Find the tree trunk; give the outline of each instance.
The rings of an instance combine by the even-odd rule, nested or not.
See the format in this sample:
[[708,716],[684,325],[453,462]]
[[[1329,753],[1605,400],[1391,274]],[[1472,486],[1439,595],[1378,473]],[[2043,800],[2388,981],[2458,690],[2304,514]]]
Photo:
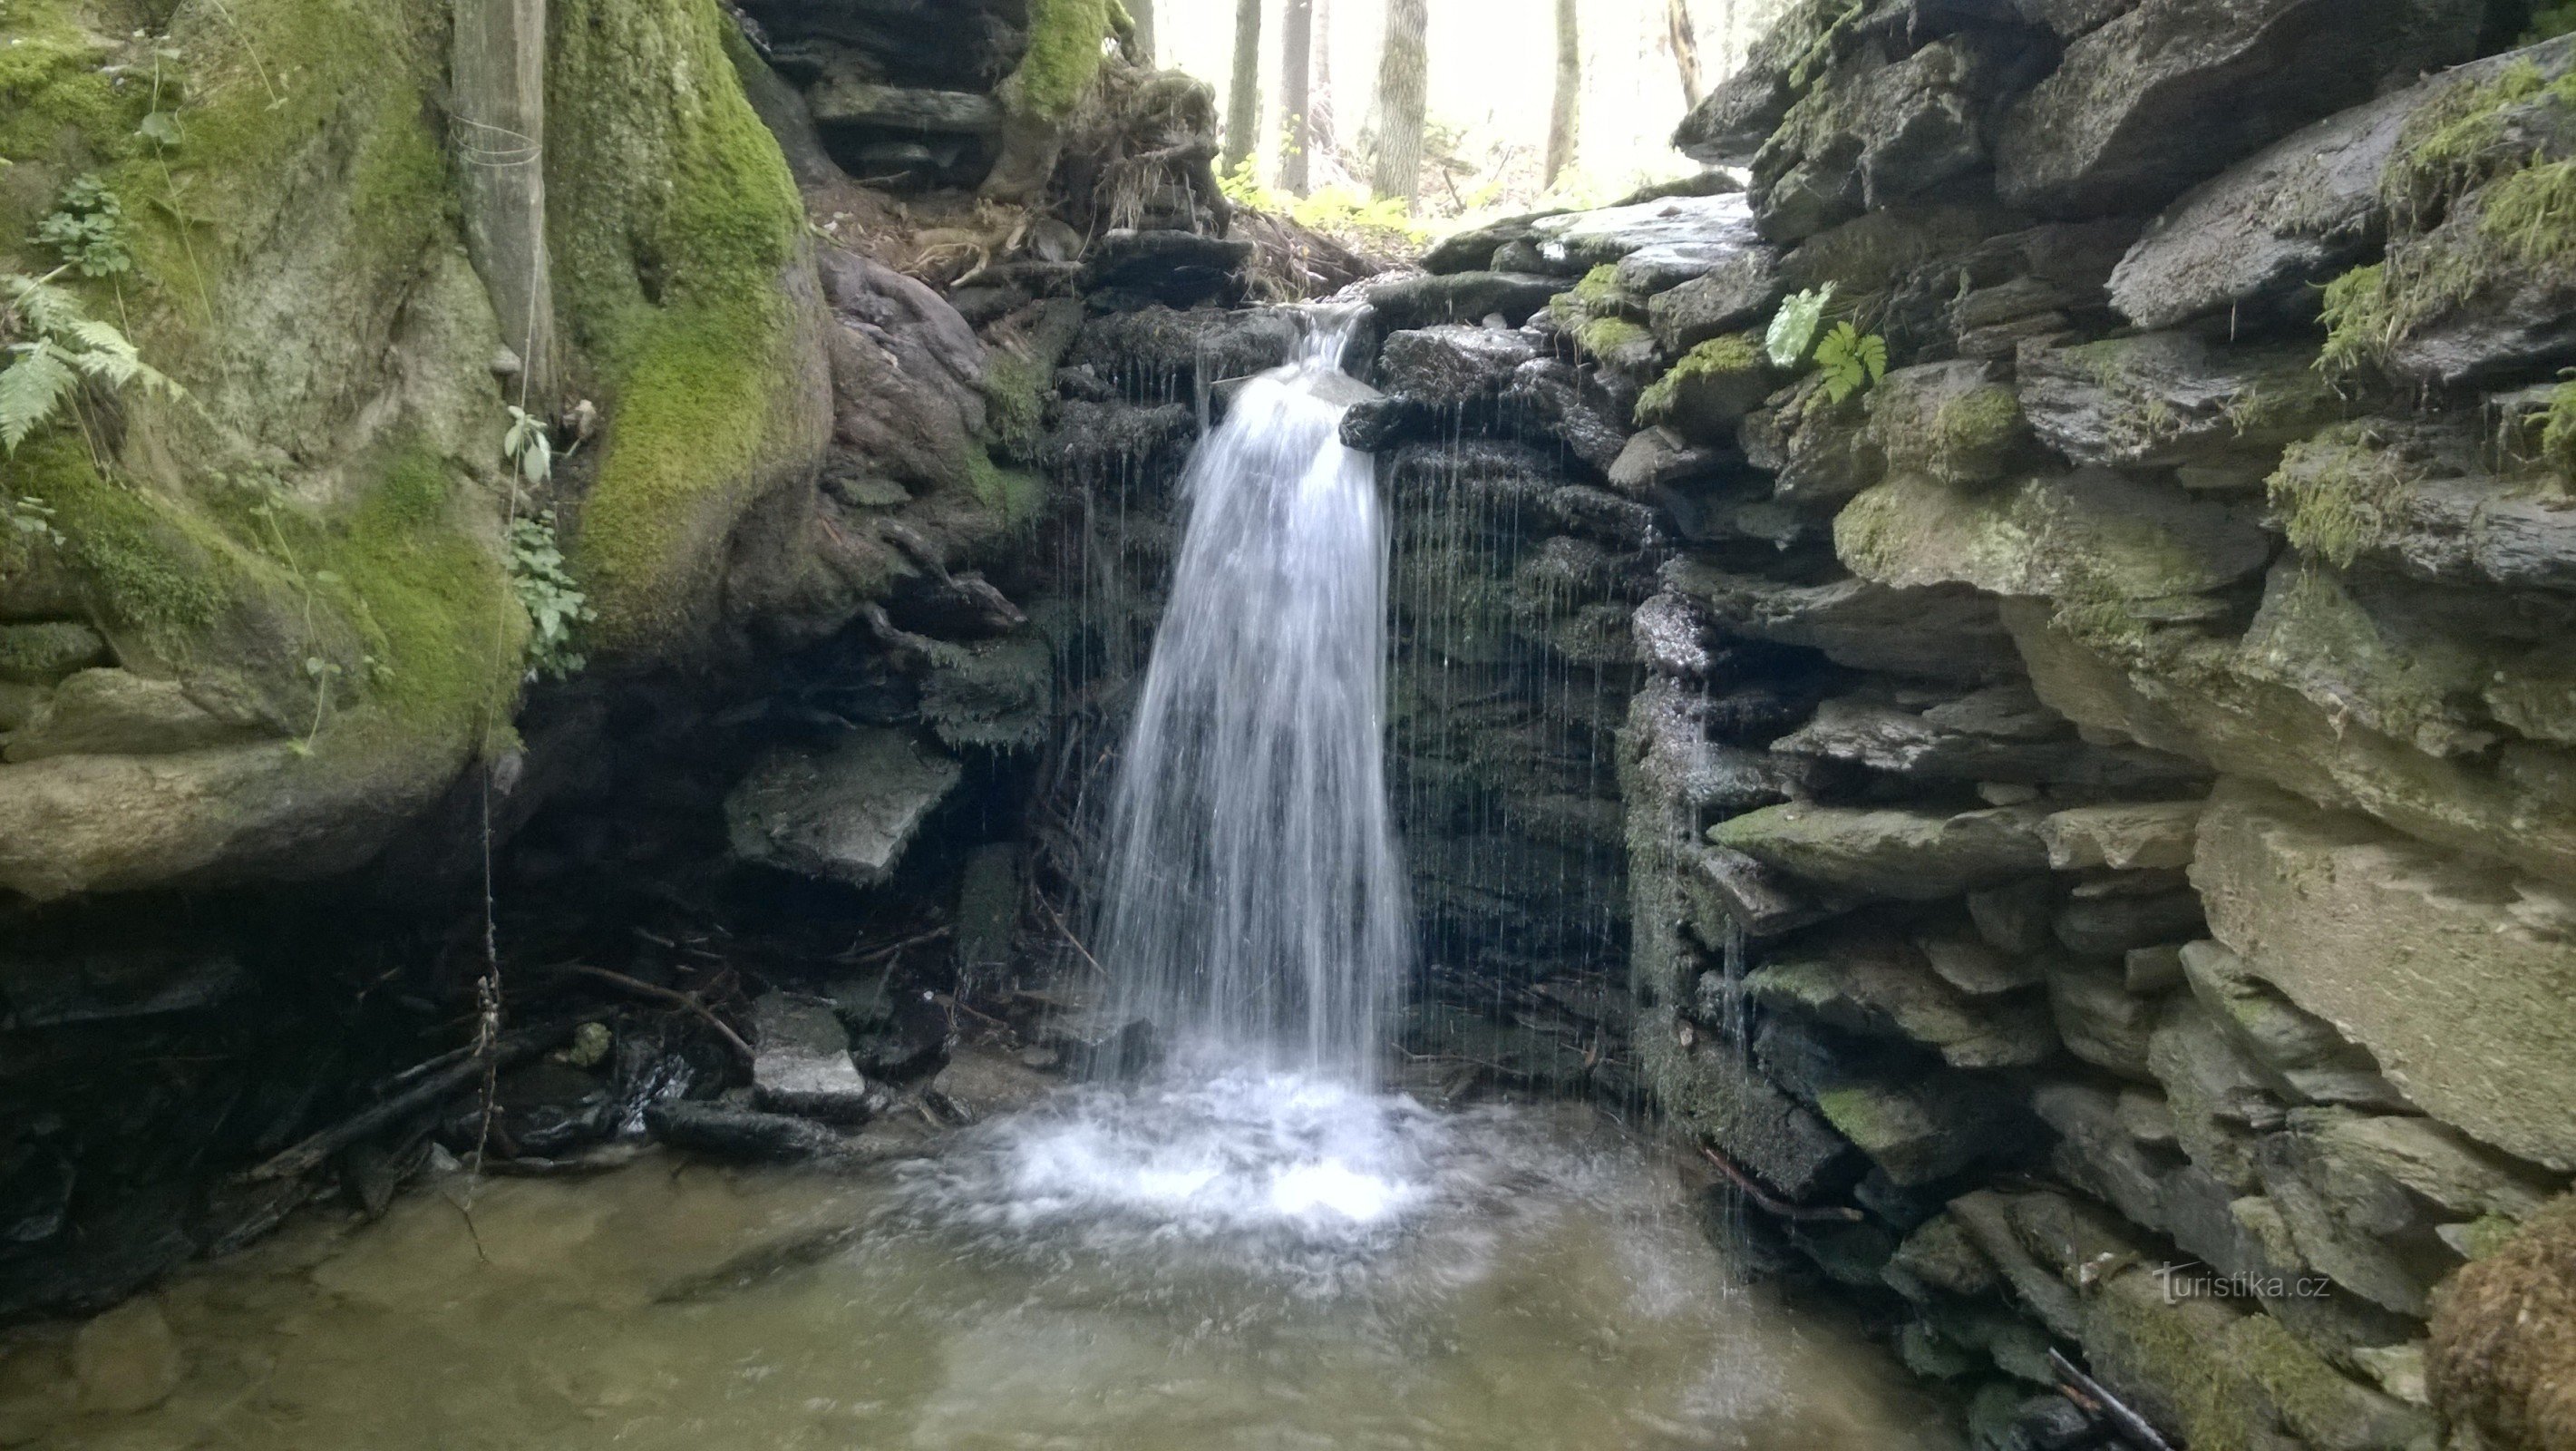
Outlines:
[[1332,0],[1315,0],[1313,69],[1308,129],[1312,153],[1319,155],[1334,155],[1339,144],[1335,118],[1335,95],[1332,62]]
[[1313,0],[1284,0],[1280,84],[1286,148],[1280,170],[1282,188],[1300,197],[1310,192],[1311,102],[1311,62],[1313,51]]
[[[1669,45],[1677,67],[1686,107],[1696,108],[1704,96],[1704,87],[1695,28],[1688,9],[1687,0],[1668,0],[1667,11]],[[1731,33],[1732,7],[1730,3],[1727,28]]]
[[1378,130],[1373,182],[1377,195],[1414,201],[1419,192],[1427,98],[1427,0],[1388,0],[1378,80]]
[[1156,65],[1155,17],[1154,0],[1127,0],[1127,7],[1134,24],[1134,45],[1137,63],[1150,68]]
[[469,259],[484,283],[505,342],[523,363],[515,402],[541,413],[550,401],[555,378],[555,325],[543,165],[547,0],[455,0],[452,33],[454,143],[464,180],[462,209]]
[[1230,176],[1253,155],[1258,144],[1256,134],[1263,118],[1260,103],[1260,41],[1263,0],[1237,0],[1234,46],[1223,161],[1224,172]]
[[1576,146],[1582,72],[1577,0],[1556,0],[1556,71],[1545,160],[1544,177],[1546,185],[1553,187],[1572,163]]

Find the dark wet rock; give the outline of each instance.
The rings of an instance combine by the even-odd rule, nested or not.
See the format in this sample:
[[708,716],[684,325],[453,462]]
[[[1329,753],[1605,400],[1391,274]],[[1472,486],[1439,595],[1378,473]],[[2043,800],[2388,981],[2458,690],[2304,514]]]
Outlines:
[[1636,498],[1653,498],[1674,488],[1703,483],[1740,461],[1729,449],[1694,446],[1667,430],[1649,428],[1632,435],[1606,473],[1611,487]]
[[1228,305],[1241,301],[1246,285],[1241,271],[1254,252],[1253,243],[1205,236],[1190,232],[1113,229],[1098,238],[1084,257],[1080,283],[1088,293],[1134,300],[1135,305],[1156,305],[1186,309],[1213,303]]
[[1084,324],[1066,361],[1075,368],[1086,367],[1132,400],[1158,404],[1189,398],[1199,384],[1255,374],[1286,363],[1301,339],[1297,320],[1280,309],[1179,311],[1162,306],[1094,317]]
[[1817,1040],[1787,1020],[1771,1019],[1760,1029],[1753,1051],[1764,1072],[1811,1106],[1899,1188],[1931,1184],[1954,1176],[1981,1159],[2015,1146],[2010,1126],[2019,1116],[2019,1107],[2000,1086],[1979,1077],[1943,1071],[1866,1072],[1854,1068],[1835,1044]]
[[[612,1137],[619,1125],[613,1085],[604,1078],[564,1063],[542,1061],[522,1066],[498,1077],[493,1088],[493,1142],[506,1146],[511,1158],[558,1158]],[[473,1102],[459,1113],[449,1127],[450,1139],[472,1142],[482,1139],[481,1105]],[[378,1212],[393,1189],[392,1166],[387,1165],[386,1178],[369,1187]]]
[[964,460],[988,422],[983,392],[986,350],[962,316],[942,297],[917,280],[840,248],[825,248],[818,259],[825,297],[838,324],[830,336],[836,448],[864,460],[868,472],[904,485],[935,488],[965,483]]
[[1657,680],[1641,692],[1631,710],[1629,749],[1643,753],[1650,777],[1676,801],[1699,813],[1731,814],[1814,795],[1828,774],[1808,762],[1729,746],[1711,739],[1707,729],[1708,702],[1669,681]]
[[752,1163],[830,1159],[850,1151],[850,1141],[830,1128],[801,1117],[712,1102],[679,1099],[656,1103],[646,1110],[647,1128],[655,1137],[674,1146],[719,1158]]
[[1918,1044],[1937,1052],[1952,1068],[1987,1069],[2027,1066],[2045,1060],[2058,1046],[2046,1009],[2032,997],[1971,999],[1940,978],[1909,941],[1883,930],[1858,925],[1829,928],[1768,951],[1763,965],[1747,977],[1744,989],[1756,1004],[1774,1013],[1802,1015],[1851,1033]]
[[1713,264],[1757,244],[1747,197],[1734,192],[1714,195],[1670,197],[1634,204],[1535,219],[1530,225],[1530,239],[1525,245],[1549,271],[1573,274],[1642,257],[1637,280],[1646,291],[1651,271],[1662,269],[1677,281],[1692,265]]
[[1574,534],[1631,552],[1653,548],[1664,541],[1664,532],[1655,508],[1612,492],[1583,485],[1570,485],[1551,492],[1547,507],[1556,520]]
[[2095,30],[2135,8],[2140,0],[2014,0],[2025,20],[2045,27],[2064,40],[2072,40]]
[[1525,240],[1531,235],[1530,224],[1553,213],[1530,213],[1455,232],[1434,244],[1421,259],[1422,270],[1435,276],[1488,270],[1493,266],[1495,254],[1508,244]]
[[990,1051],[961,1049],[927,1086],[925,1096],[935,1095],[938,1103],[969,1121],[985,1120],[1035,1105],[1062,1083],[1056,1076],[1030,1068],[1014,1059]]
[[1735,637],[1817,649],[1838,664],[1910,677],[1979,685],[2018,673],[2018,662],[1991,597],[1957,586],[1899,590],[1857,579],[1818,585],[1793,585],[1750,575],[1732,573],[1695,560],[1679,559],[1665,566],[1664,583],[1707,604],[1720,629]]
[[881,1111],[883,1100],[853,1064],[848,1035],[829,1000],[773,991],[753,1003],[753,1094],[760,1108],[846,1127],[861,1125]]
[[1125,474],[1165,473],[1178,464],[1198,435],[1196,410],[1182,402],[1143,407],[1121,401],[1093,402],[1067,399],[1057,405],[1055,423],[1040,441],[1037,460],[1056,477],[1092,485]]
[[1451,324],[1391,333],[1379,350],[1376,384],[1394,399],[1433,408],[1459,408],[1476,403],[1490,403],[1511,387],[1515,371],[1536,357],[1537,345],[1522,332],[1490,329],[1481,326]]
[[1682,850],[1682,892],[1693,905],[1692,920],[1703,932],[1721,937],[1730,926],[1757,940],[1776,937],[1832,918],[1855,905],[1850,898],[1822,892],[1746,854],[1727,849],[1692,846]]
[[1564,287],[1563,279],[1545,275],[1491,271],[1471,271],[1449,274],[1398,277],[1366,283],[1361,293],[1382,326],[1399,331],[1445,324],[1482,325],[1489,317],[1500,316],[1507,327],[1519,327],[1545,308]]
[[1936,811],[1790,804],[1748,813],[1710,828],[1712,843],[1744,852],[1799,878],[1830,888],[1875,898],[1908,901],[1933,901],[2044,870],[2047,856],[2036,835],[2037,814],[2024,807],[1949,814]]
[[1617,462],[1629,434],[1623,410],[1617,409],[1599,384],[1569,364],[1551,358],[1537,358],[1517,368],[1508,397],[1525,423],[1563,444],[1568,453],[1603,475]]
[[2408,77],[2469,58],[2476,45],[2484,7],[2461,0],[2144,0],[2138,7],[2070,43],[2060,68],[2011,111],[1997,143],[1998,186],[2006,202],[2051,215],[2105,215],[2157,206],[2244,156],[2322,117],[2368,100],[2386,77]]
[[828,751],[781,750],[765,758],[726,798],[726,818],[732,850],[738,859],[866,887],[885,880],[928,814],[961,779],[959,763],[899,730],[875,728],[854,732]]
[[237,959],[229,953],[105,945],[69,954],[27,955],[0,948],[0,1018],[20,1028],[43,1028],[85,1023],[106,1023],[202,1010],[235,998],[249,983]]
[[[1653,295],[1647,303],[1648,324],[1658,343],[1676,356],[1715,338],[1766,322],[1786,292],[1778,276],[1779,253],[1769,246],[1753,245],[1733,249],[1712,258],[1698,274]],[[1638,260],[1632,257],[1623,270]]]
[[1773,745],[1780,752],[1844,761],[1872,770],[1923,781],[2028,783],[2133,790],[2198,780],[2205,774],[2196,764],[2141,748],[2093,746],[2078,740],[2071,724],[2039,703],[2025,685],[2000,685],[1966,698],[1925,707],[1869,695],[1826,701],[1809,724]]
[[1728,1159],[1792,1203],[1832,1191],[1861,1172],[1848,1142],[1758,1072],[1744,1052],[1695,1033],[1685,1035],[1671,1018],[1640,1023],[1637,1047],[1643,1072],[1656,1097],[1683,1130],[1703,1137]]
[[876,84],[845,73],[828,76],[805,91],[805,101],[815,124],[826,127],[848,125],[908,132],[992,136],[1000,131],[1005,117],[1000,103],[988,94]]
[[2019,388],[2023,408],[2041,441],[2076,464],[2139,469],[2191,465],[2231,467],[2257,478],[2269,472],[2277,450],[2340,418],[2345,405],[2316,369],[2314,350],[2299,345],[2223,348],[2189,333],[2167,332],[2068,347],[2026,347],[2020,357]]
[[1942,343],[1965,357],[2010,361],[2024,341],[2112,323],[2107,282],[2138,236],[2138,224],[2134,220],[2114,219],[2087,223],[2051,223],[1990,237],[1968,248],[1948,273],[1948,291],[1938,289],[1946,269],[1938,263],[1912,280],[1906,290],[1911,306],[1936,305]]
[[2111,277],[2111,299],[2120,312],[2140,327],[2159,330],[2201,316],[2239,309],[2250,318],[2313,309],[2314,297],[2306,291],[2372,254],[2386,234],[2380,181],[2411,115],[2448,84],[2433,83],[2380,98],[2293,134],[2188,194],[2158,217]]
[[1839,506],[1883,478],[1888,460],[1865,422],[1867,405],[1858,396],[1834,402],[1819,379],[1810,377],[1773,396],[1762,409],[1746,417],[1739,433],[1748,464],[1774,474],[1774,498],[1799,508],[1822,511]]

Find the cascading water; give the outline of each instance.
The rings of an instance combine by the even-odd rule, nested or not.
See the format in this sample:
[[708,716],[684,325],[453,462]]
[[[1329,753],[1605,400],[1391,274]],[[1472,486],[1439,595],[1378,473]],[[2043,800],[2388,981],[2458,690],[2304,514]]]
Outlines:
[[1356,387],[1338,367],[1352,330],[1346,317],[1319,317],[1298,360],[1248,382],[1192,460],[1181,488],[1188,513],[1176,573],[1113,797],[1103,936],[1122,1019],[1151,1021],[1182,1060],[1232,1071],[1294,1070],[1356,1087],[1372,1082],[1384,1016],[1402,979],[1411,928],[1386,789],[1384,754],[1388,552],[1371,459],[1340,442],[1340,423]]

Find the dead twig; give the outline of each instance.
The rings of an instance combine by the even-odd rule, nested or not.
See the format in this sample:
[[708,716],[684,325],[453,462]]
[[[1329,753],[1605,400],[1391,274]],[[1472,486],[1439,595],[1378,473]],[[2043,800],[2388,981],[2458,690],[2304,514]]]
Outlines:
[[2079,1407],[2108,1421],[2120,1436],[2142,1451],[2172,1451],[2171,1446],[2144,1417],[2128,1407],[2099,1383],[2074,1366],[2062,1353],[2053,1348],[2049,1352],[2049,1361],[2060,1380],[2059,1390]]
[[416,1082],[407,1090],[385,1099],[292,1146],[240,1175],[241,1182],[257,1183],[296,1176],[311,1171],[335,1153],[475,1082],[487,1072],[514,1065],[570,1036],[572,1023],[561,1023],[496,1038],[490,1054],[464,1057]]
[[863,966],[894,957],[907,950],[949,937],[954,927],[943,925],[887,945],[862,952],[855,951],[835,957],[833,961],[852,966]]
[[1797,1206],[1772,1196],[1729,1160],[1709,1146],[1701,1145],[1700,1152],[1760,1210],[1776,1217],[1798,1222],[1861,1222],[1865,1217],[1860,1210],[1845,1206]]
[[752,1046],[694,995],[648,983],[619,973],[585,964],[569,963],[557,965],[556,970],[586,976],[635,994],[674,1004],[694,1014],[710,1026],[748,1063],[756,1057]]
[[1041,908],[1054,923],[1065,939],[1091,968],[1105,979],[1110,977],[1108,971],[1078,938],[1050,902],[1041,895],[1038,900]]

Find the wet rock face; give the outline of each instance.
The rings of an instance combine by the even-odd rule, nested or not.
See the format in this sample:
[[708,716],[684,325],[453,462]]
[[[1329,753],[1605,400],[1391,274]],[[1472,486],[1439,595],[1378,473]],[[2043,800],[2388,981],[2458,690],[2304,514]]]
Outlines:
[[[2537,1001],[2565,975],[2576,703],[2562,643],[2567,472],[2555,371],[2575,363],[2556,222],[2497,246],[2566,169],[2568,40],[2480,57],[2484,7],[2433,0],[2024,0],[1989,8],[1818,0],[1793,6],[1681,132],[1698,155],[1753,166],[1752,204],[1781,290],[1833,284],[1889,350],[1888,371],[1830,389],[1821,366],[1793,368],[1745,406],[1697,350],[1763,329],[1776,302],[1743,258],[1647,301],[1646,321],[1735,330],[1673,335],[1608,481],[1686,522],[1631,628],[1646,672],[1623,747],[1638,1059],[1677,1126],[1779,1190],[1851,1204],[1898,1248],[1877,1274],[1909,1304],[1908,1362],[1978,1391],[1996,1426],[2053,1341],[2170,1438],[2211,1445],[2409,1446],[2432,1434],[2431,1404],[2526,1428],[2553,1331],[2503,1330],[2495,1282],[2481,1283],[2477,1352],[2444,1361],[2426,1324],[2466,1265],[2569,1190],[2576,1009]],[[2157,1266],[2183,1261],[2304,1291],[2220,1297],[2166,1283]],[[1851,1277],[1847,1251],[1791,1233],[1826,1275]],[[1856,1156],[1828,1170],[1810,1129]]]

